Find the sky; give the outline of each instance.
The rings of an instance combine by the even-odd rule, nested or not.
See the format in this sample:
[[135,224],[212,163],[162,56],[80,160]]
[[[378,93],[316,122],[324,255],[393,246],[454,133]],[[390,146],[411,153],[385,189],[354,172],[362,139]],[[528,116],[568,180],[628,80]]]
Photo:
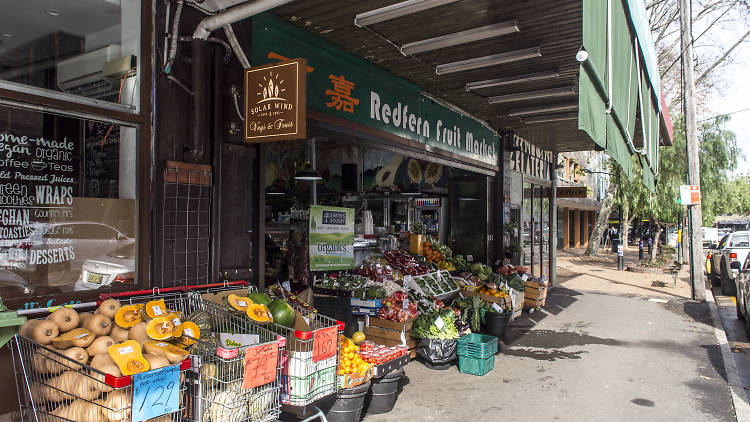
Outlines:
[[[709,98],[708,102],[710,110],[699,114],[697,120],[708,118],[720,114],[733,112],[750,108],[750,41],[746,40],[732,52],[732,63],[717,71],[724,73],[720,79],[724,79],[723,86],[717,87]],[[731,115],[727,126],[736,136],[738,145],[743,155],[738,161],[738,167],[732,176],[750,172],[750,110]],[[719,37],[722,41],[722,50],[728,48],[748,28],[724,28]]]

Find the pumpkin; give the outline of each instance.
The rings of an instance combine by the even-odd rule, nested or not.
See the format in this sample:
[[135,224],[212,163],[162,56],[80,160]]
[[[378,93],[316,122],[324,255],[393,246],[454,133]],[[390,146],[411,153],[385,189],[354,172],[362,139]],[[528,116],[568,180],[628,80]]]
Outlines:
[[215,356],[217,349],[220,345],[218,339],[212,336],[204,336],[201,340],[193,344],[190,349],[191,354],[200,355]]
[[246,297],[239,296],[234,294],[230,294],[223,299],[227,305],[234,310],[241,312],[246,312],[248,306],[254,303],[250,298]]
[[264,305],[260,304],[252,304],[247,307],[246,313],[249,318],[255,322],[264,323],[273,322],[273,317],[270,312],[268,308]]
[[186,317],[186,320],[195,323],[198,327],[200,331],[204,333],[208,333],[213,331],[213,327],[211,315],[207,311],[203,310],[199,310],[192,313]]
[[142,316],[144,321],[149,321],[154,318],[165,315],[168,313],[165,303],[163,299],[148,301],[141,310]]
[[89,330],[85,328],[75,328],[53,339],[51,344],[58,349],[67,349],[73,347],[87,348],[95,339],[95,335]]
[[190,321],[184,321],[175,331],[174,336],[179,338],[179,343],[186,347],[190,346],[194,343],[201,338],[201,332],[199,327],[194,322]]
[[214,396],[210,406],[210,413],[211,421],[243,421],[248,419],[248,415],[249,405],[248,407],[249,397],[248,390],[241,389],[242,381],[230,384],[224,391],[219,392]]
[[271,303],[272,299],[266,294],[261,292],[255,292],[248,294],[248,296],[247,297],[251,299],[254,303],[259,304],[267,305]]
[[273,318],[274,323],[287,327],[291,327],[293,325],[295,318],[295,312],[293,308],[285,301],[280,299],[275,299],[267,306]]
[[172,337],[175,330],[174,323],[166,316],[159,316],[149,321],[146,328],[146,333],[149,338],[156,340],[164,340],[168,339]]
[[129,328],[133,327],[137,323],[142,321],[142,316],[138,305],[128,305],[120,307],[116,312],[114,319],[115,323],[120,327],[125,328]]
[[141,347],[139,343],[133,340],[130,340],[123,343],[111,345],[107,351],[112,359],[118,366],[123,375],[131,375],[149,370],[149,362],[143,357]]
[[146,353],[150,353],[166,357],[170,362],[175,363],[183,361],[189,356],[188,352],[174,345],[164,342],[151,340],[144,343],[144,350]]

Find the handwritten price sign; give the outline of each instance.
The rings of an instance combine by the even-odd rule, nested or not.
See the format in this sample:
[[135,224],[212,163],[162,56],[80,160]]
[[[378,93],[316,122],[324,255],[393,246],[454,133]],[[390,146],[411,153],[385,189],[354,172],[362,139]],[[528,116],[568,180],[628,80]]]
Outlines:
[[336,356],[338,343],[338,330],[336,326],[316,330],[313,335],[313,357],[312,355],[313,362],[317,362],[323,360]]
[[275,342],[249,348],[245,350],[244,364],[243,389],[249,389],[267,384],[275,381],[277,368],[278,356],[278,343]]
[[167,414],[179,411],[179,397],[180,393],[179,372],[178,366],[170,366],[133,375],[132,422],[141,422]]

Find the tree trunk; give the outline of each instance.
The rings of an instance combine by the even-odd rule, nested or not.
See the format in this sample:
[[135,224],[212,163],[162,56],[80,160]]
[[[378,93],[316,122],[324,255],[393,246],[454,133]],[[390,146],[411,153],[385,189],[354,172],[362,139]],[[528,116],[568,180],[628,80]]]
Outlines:
[[662,229],[661,225],[657,222],[656,225],[657,227],[656,234],[653,240],[651,255],[651,261],[655,261],[656,258],[658,253],[660,243],[661,232],[662,234]]
[[598,251],[601,243],[601,238],[608,226],[607,222],[614,206],[614,200],[619,186],[611,181],[607,190],[602,207],[598,216],[595,227],[593,228],[591,237],[587,248],[584,254],[586,256],[598,255]]
[[629,243],[629,232],[631,219],[629,215],[629,205],[626,203],[623,207],[623,231],[622,235],[623,243],[623,250],[627,247]]

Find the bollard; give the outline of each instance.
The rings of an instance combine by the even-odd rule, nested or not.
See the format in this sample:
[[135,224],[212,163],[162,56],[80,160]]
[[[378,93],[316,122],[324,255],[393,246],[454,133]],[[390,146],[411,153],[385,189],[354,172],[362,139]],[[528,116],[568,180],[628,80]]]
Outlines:
[[639,242],[639,261],[642,261],[644,258],[643,253],[644,255],[644,246],[642,238]]

